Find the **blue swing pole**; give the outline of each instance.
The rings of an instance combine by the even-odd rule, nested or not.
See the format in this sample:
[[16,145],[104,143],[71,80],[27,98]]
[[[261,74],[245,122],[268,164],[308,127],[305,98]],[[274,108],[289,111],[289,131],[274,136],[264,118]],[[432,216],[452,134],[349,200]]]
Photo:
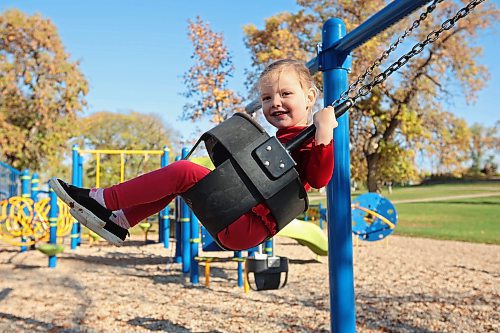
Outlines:
[[39,185],[39,177],[38,173],[33,173],[31,180],[31,198],[33,199],[34,203],[37,203],[38,201],[38,195],[40,190]]
[[[182,198],[180,199],[181,205],[180,228],[181,232],[182,246],[182,273],[189,273],[190,269],[191,260],[190,234],[191,236],[190,219],[191,215],[189,206],[185,202]],[[183,159],[186,157],[190,150],[186,147],[182,149],[182,153],[181,155]]]
[[[182,250],[181,227],[181,198],[182,197],[178,196],[175,199],[175,238],[176,242],[175,253],[175,262],[178,263],[182,263]],[[176,156],[175,161],[181,160],[181,156]]]
[[199,285],[199,263],[194,259],[198,256],[199,250],[199,245],[201,241],[199,220],[190,209],[190,219],[191,217],[190,226],[190,258],[191,262],[190,273],[190,282],[194,285]]
[[[75,144],[72,148],[72,183],[76,186],[80,185],[79,168],[79,147]],[[73,219],[73,224],[72,226],[70,240],[71,238],[71,249],[74,250],[78,247],[79,227],[79,222]]]
[[[30,189],[31,181],[31,177],[28,170],[24,169],[20,177],[21,181],[21,194],[23,198],[30,198],[31,196],[31,187]],[[29,248],[26,246],[21,246],[21,252],[26,252]],[[27,241],[24,235],[21,235],[21,242],[24,243]],[[25,212],[27,212],[27,208],[24,208]]]
[[[348,114],[339,118],[339,127],[334,131],[335,151],[335,169],[327,191],[329,226],[328,231],[329,241],[330,289],[331,315],[331,331],[335,333],[348,333],[356,331],[352,251],[351,205],[350,196],[350,163],[349,140],[349,121]],[[391,3],[347,35],[345,35],[345,26],[340,19],[331,19],[324,23],[323,30],[323,42],[321,54],[307,63],[308,67],[313,74],[318,70],[323,71],[325,97],[324,98],[325,105],[331,105],[348,87],[347,74],[350,63],[349,53],[354,49],[395,23],[432,0],[398,0]]]
[[[57,204],[58,199],[55,193],[51,187],[49,190],[50,203],[49,218],[50,233],[49,244],[57,245],[57,219],[59,211]],[[56,268],[57,259],[57,255],[53,254],[49,256],[48,267],[52,268]]]
[[[334,130],[334,173],[327,189],[328,212],[329,222],[328,234],[329,248],[328,252],[330,272],[329,280],[330,286],[331,321],[331,331],[335,333],[355,333],[356,327],[353,267],[350,187],[349,117],[347,113],[338,119],[339,126]],[[332,53],[328,58],[320,58],[320,65],[323,69],[324,87],[324,102],[326,106],[332,104],[348,86],[347,74],[351,64],[351,58],[348,53]],[[341,39],[346,33],[345,24],[337,18],[326,21],[323,27],[323,47],[327,48]]]
[[[169,204],[165,208],[160,211],[159,218],[159,243],[163,242],[164,248],[169,248],[169,241],[170,235]],[[168,165],[169,161],[169,148],[165,145],[163,149],[164,153],[161,157],[161,166],[162,168]]]

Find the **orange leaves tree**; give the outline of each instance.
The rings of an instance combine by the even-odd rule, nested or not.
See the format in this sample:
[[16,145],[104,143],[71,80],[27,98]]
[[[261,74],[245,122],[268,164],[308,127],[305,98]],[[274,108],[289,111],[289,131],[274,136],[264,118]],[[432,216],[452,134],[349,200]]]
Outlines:
[[241,99],[236,93],[227,88],[228,82],[228,78],[232,76],[234,69],[231,58],[227,48],[224,43],[223,35],[212,31],[208,23],[205,22],[198,16],[195,21],[188,20],[188,35],[194,47],[194,51],[191,57],[194,63],[184,75],[184,83],[187,89],[183,94],[189,101],[184,105],[182,119],[195,121],[207,117],[214,123],[219,123],[226,119],[235,112],[242,110]]
[[[418,174],[416,158],[418,151],[427,156],[437,156],[442,172],[461,169],[468,156],[469,128],[446,109],[450,105],[453,97],[459,95],[469,102],[474,101],[478,91],[484,87],[489,75],[487,68],[477,61],[482,49],[476,43],[478,35],[492,26],[499,16],[499,11],[492,2],[483,2],[469,15],[458,23],[381,85],[374,89],[354,107],[351,113],[351,174],[354,179],[367,185],[369,191],[378,191],[384,181],[406,181],[416,178]],[[329,18],[340,17],[345,21],[347,31],[351,31],[389,2],[382,0],[367,1],[359,0],[348,1],[338,0],[298,0],[301,10],[296,13],[283,13],[267,19],[263,30],[251,25],[245,27],[246,43],[251,52],[253,70],[249,72],[247,85],[251,87],[258,72],[270,62],[280,58],[293,57],[307,61],[315,56],[315,46],[320,40],[322,24]],[[351,80],[357,77],[402,34],[421,13],[417,12],[375,37],[353,52],[353,68],[350,76]],[[427,18],[400,47],[406,53],[416,41],[423,41],[429,32],[438,29],[443,21],[453,15],[466,1],[443,1]],[[387,65],[403,54],[398,51],[390,54]],[[375,69],[373,75],[380,73],[380,69]]]
[[50,21],[38,15],[28,16],[17,10],[10,10],[0,14],[0,151],[3,160],[17,168],[30,168],[38,170],[46,166],[48,158],[56,155],[66,148],[66,141],[71,137],[77,113],[84,107],[87,90],[87,82],[78,67],[78,62],[70,61],[57,32],[56,28]]

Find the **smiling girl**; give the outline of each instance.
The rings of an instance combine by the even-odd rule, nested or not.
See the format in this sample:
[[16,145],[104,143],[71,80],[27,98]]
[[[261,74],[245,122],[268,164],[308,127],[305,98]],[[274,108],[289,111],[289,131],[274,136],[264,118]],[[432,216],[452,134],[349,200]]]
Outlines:
[[[209,173],[209,169],[186,160],[181,160],[162,168],[108,188],[97,188],[87,189],[75,187],[55,178],[49,181],[51,187],[61,199],[71,207],[70,213],[84,225],[111,243],[120,246],[128,235],[128,229],[134,226],[147,217],[160,211],[177,196],[188,190]],[[292,139],[306,127],[318,93],[307,68],[302,62],[287,59],[274,62],[264,70],[259,79],[259,88],[264,116],[269,123],[278,129],[276,137],[284,144]],[[313,120],[316,129],[315,138],[292,153],[302,184],[306,190],[324,187],[329,181],[333,172],[333,129],[338,126],[332,106],[314,113]],[[242,250],[254,247],[276,234],[276,221],[265,204],[260,203],[237,219],[217,235],[218,241],[226,248],[232,250]]]

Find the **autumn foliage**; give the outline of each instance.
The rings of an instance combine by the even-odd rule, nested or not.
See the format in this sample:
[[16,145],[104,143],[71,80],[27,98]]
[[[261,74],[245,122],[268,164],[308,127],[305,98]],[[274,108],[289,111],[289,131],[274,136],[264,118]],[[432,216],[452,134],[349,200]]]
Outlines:
[[17,168],[26,168],[41,169],[49,156],[55,156],[65,149],[67,140],[71,137],[77,115],[85,105],[85,96],[88,90],[87,82],[80,70],[78,62],[70,61],[69,56],[65,51],[56,29],[52,22],[38,15],[28,16],[17,10],[10,10],[0,15],[0,152],[4,161]]
[[198,16],[195,21],[188,20],[188,36],[192,43],[194,48],[191,58],[194,63],[190,68],[188,72],[184,74],[184,83],[187,90],[183,94],[188,100],[184,106],[183,119],[195,121],[208,117],[213,123],[220,123],[234,113],[238,111],[242,111],[241,99],[235,92],[227,88],[228,80],[232,75],[234,71],[234,67],[232,63],[231,57],[225,44],[222,34],[214,32],[210,27],[208,23],[205,22]]

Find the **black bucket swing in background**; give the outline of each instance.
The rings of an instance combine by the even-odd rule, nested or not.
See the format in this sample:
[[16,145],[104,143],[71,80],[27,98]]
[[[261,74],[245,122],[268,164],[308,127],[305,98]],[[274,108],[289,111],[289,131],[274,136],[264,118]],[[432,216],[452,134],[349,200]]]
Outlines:
[[[219,246],[228,250],[219,241],[218,234],[241,216],[260,203],[265,203],[277,223],[277,233],[308,208],[308,197],[295,167],[296,163],[291,156],[291,152],[314,137],[315,125],[310,125],[284,146],[274,137],[269,136],[264,129],[247,114],[237,113],[230,118],[203,134],[185,159],[189,157],[201,141],[203,141],[210,157],[216,168],[189,190],[182,194],[183,198]],[[247,258],[247,278],[249,272],[253,272],[258,290],[275,289],[280,287],[280,272],[288,272],[288,260],[284,257],[273,257],[265,259]],[[354,103],[349,99],[336,107],[335,114],[337,118],[347,111]]]

